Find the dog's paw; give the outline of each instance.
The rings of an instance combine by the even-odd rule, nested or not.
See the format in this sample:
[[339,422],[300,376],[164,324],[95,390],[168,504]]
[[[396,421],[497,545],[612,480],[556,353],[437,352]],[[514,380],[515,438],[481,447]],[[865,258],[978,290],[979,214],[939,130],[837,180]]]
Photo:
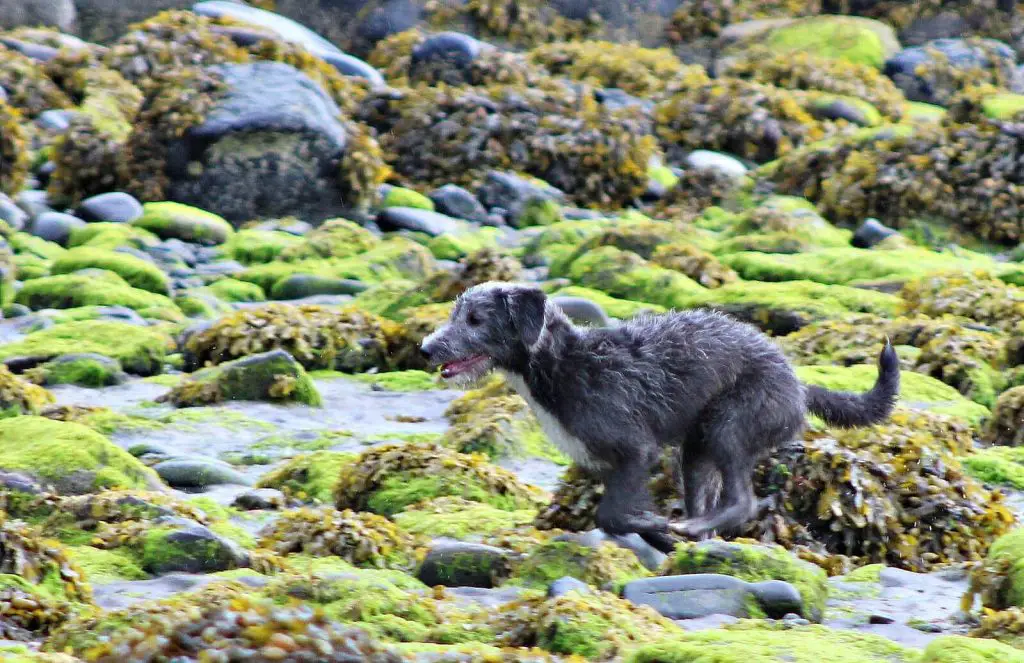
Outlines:
[[668,528],[671,533],[692,540],[703,540],[711,537],[713,534],[707,520],[700,518],[697,518],[676,522],[669,523]]

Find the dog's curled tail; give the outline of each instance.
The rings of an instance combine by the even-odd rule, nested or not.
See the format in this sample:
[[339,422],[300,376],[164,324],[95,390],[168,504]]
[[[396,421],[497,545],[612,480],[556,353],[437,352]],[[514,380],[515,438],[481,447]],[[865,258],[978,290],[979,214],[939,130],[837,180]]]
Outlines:
[[858,393],[834,391],[818,386],[805,385],[807,407],[810,412],[820,417],[830,426],[849,428],[877,424],[888,418],[894,407],[900,390],[900,373],[898,357],[888,339],[878,359],[878,377],[873,387],[868,392]]

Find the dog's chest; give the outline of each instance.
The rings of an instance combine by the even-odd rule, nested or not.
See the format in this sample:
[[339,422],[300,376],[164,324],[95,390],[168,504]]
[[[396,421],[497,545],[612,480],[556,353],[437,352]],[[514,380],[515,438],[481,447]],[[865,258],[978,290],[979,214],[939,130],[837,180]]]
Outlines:
[[595,463],[584,442],[569,432],[561,423],[556,416],[537,402],[522,376],[510,372],[504,374],[508,383],[528,404],[538,421],[542,430],[551,441],[555,445],[578,465],[585,467],[593,467]]

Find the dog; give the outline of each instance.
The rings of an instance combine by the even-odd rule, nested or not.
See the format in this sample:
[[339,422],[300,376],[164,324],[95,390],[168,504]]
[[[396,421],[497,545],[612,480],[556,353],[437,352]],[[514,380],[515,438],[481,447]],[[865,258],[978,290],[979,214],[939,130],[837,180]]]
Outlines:
[[[539,287],[490,281],[468,289],[455,302],[449,320],[421,343],[421,353],[448,383],[465,387],[495,369],[526,400],[548,438],[577,464],[603,482],[605,490],[594,520],[599,528],[613,537],[635,532],[660,551],[671,552],[681,537],[698,539],[734,533],[758,513],[752,478],[756,465],[778,447],[803,435],[808,411],[835,427],[867,426],[885,421],[894,409],[900,386],[899,360],[888,339],[879,357],[877,383],[866,393],[834,391],[801,383],[780,348],[758,328],[716,311],[701,309],[641,315],[608,327],[577,327]],[[677,449],[686,519],[677,523],[658,513],[647,486],[652,469],[666,446]]]

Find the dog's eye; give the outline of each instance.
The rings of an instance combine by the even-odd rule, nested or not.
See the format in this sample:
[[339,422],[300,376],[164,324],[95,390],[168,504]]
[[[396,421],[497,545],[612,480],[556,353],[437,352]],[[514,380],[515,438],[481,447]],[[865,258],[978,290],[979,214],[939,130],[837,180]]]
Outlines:
[[467,321],[469,325],[474,326],[478,326],[481,322],[480,318],[476,312],[470,312],[467,316]]

